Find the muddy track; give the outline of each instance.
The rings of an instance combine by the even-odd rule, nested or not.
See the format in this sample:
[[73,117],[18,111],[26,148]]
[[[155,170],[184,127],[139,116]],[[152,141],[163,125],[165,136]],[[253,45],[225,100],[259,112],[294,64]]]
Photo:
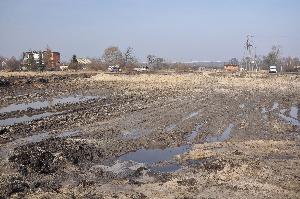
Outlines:
[[1,178],[0,186],[2,197],[19,197],[36,198],[41,197],[82,198],[241,198],[246,194],[254,198],[298,198],[300,173],[299,168],[300,127],[298,109],[300,101],[300,82],[297,76],[270,76],[266,74],[245,74],[237,76],[211,73],[175,74],[163,74],[121,75],[100,74],[96,75],[86,74],[55,74],[44,76],[30,76],[2,77],[8,84],[2,84],[0,94],[6,97],[0,99],[0,122],[2,126],[0,130]]

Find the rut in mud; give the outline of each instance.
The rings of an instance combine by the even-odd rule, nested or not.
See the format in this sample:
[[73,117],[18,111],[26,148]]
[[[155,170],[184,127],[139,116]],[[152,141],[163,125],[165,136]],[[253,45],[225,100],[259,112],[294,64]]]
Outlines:
[[[15,197],[32,198],[56,196],[62,198],[185,198],[220,198],[219,192],[224,197],[241,198],[246,194],[254,198],[270,197],[275,198],[297,198],[299,191],[299,156],[300,124],[298,110],[300,99],[300,83],[297,75],[293,80],[287,76],[270,76],[266,74],[258,74],[254,76],[233,77],[227,74],[210,73],[117,75],[85,73],[87,74],[58,74],[54,75],[5,77],[1,84],[0,114],[1,174],[0,183],[1,197]],[[280,80],[282,87],[277,87]]]

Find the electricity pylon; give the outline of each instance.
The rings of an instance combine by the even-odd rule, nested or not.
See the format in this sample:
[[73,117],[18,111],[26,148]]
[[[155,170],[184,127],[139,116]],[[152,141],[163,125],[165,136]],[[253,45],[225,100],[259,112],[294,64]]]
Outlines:
[[258,70],[257,61],[256,51],[256,47],[254,46],[253,37],[255,37],[251,35],[247,35],[247,39],[245,44],[244,47],[245,48],[244,53],[243,59],[244,61],[244,69],[248,70],[248,71],[252,70],[250,71]]

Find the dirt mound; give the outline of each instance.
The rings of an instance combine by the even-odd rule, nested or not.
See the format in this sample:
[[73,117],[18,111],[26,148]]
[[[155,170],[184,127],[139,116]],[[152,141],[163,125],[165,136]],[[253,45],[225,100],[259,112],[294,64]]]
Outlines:
[[56,160],[55,162],[55,157],[51,152],[43,150],[38,148],[38,149],[31,151],[21,151],[18,153],[12,156],[9,160],[18,164],[19,164],[19,170],[23,175],[27,175],[28,171],[28,168],[32,169],[33,171],[38,172],[44,174],[49,174],[54,172],[57,170],[58,164]]
[[84,143],[78,143],[65,140],[57,139],[50,139],[52,140],[43,141],[35,145],[35,143],[19,147],[15,151],[14,155],[9,158],[9,161],[16,163],[19,171],[22,175],[26,175],[30,172],[34,172],[47,175],[53,173],[57,172],[57,170],[62,168],[66,161],[74,165],[78,165],[88,163],[100,161],[103,157],[102,150],[92,145]]

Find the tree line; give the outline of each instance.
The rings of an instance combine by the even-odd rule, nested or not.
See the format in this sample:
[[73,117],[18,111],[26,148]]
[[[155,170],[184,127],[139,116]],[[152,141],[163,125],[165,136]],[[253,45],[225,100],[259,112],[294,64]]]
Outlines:
[[[131,71],[137,67],[143,67],[147,66],[150,70],[173,69],[179,72],[198,69],[201,66],[181,63],[167,63],[164,58],[159,57],[154,55],[149,55],[146,57],[147,63],[140,63],[136,57],[134,53],[134,49],[132,47],[128,47],[123,53],[117,46],[112,46],[105,49],[101,57],[97,58],[90,58],[90,63],[86,64],[79,63],[77,56],[73,55],[68,63],[62,63],[62,65],[67,65],[69,70],[81,70],[85,69],[90,70],[101,70],[105,71],[110,66],[118,66],[124,71]],[[271,50],[267,55],[261,56],[256,57],[256,61],[259,68],[262,69],[268,70],[269,66],[274,65],[279,67],[282,71],[289,72],[293,72],[298,69],[294,68],[300,65],[300,61],[298,57],[281,57],[281,49],[277,46],[273,46]],[[0,55],[0,70],[4,70],[13,71],[21,70],[23,65],[22,59],[17,59],[16,57],[6,58]],[[31,60],[28,60],[27,67],[28,70],[33,70],[33,71],[41,69],[39,64],[37,64]],[[247,60],[243,59],[239,60],[233,57],[229,62],[233,64],[241,65]],[[47,52],[42,61],[40,59],[38,63],[45,63],[45,66],[47,66],[47,58],[48,60]],[[47,70],[47,67],[44,67],[43,70]],[[46,52],[50,51],[48,47]]]

